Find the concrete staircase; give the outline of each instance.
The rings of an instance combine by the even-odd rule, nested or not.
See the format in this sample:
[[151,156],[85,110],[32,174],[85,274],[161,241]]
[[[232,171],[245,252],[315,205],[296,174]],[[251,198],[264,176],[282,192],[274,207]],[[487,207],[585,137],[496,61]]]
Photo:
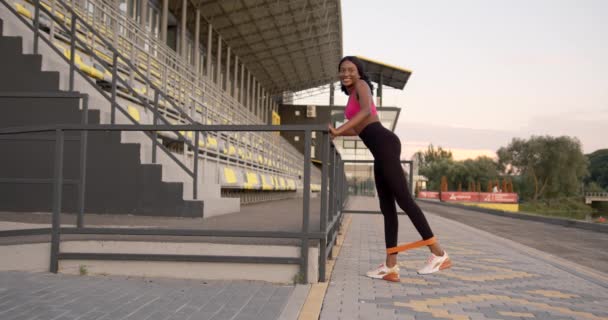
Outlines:
[[[203,216],[207,217],[240,211],[240,200],[236,198],[222,198],[220,194],[221,189],[215,177],[217,169],[214,163],[206,162],[207,166],[203,168],[203,161],[199,159],[198,195],[197,200],[205,202]],[[47,81],[45,77],[54,77],[53,80],[57,82],[59,90],[67,90],[69,86],[69,65],[44,42],[39,41],[39,53],[42,57],[38,70],[55,71],[52,76],[48,75],[35,81]],[[182,194],[183,200],[193,200],[193,186],[191,177],[161,150],[157,150],[157,163],[160,167],[162,181],[170,183],[180,183],[182,187]],[[99,111],[99,124],[110,124],[111,104],[97,89],[90,84],[80,75],[75,73],[74,91],[89,94],[89,109]],[[0,10],[0,17],[3,21],[3,35],[22,38],[22,51],[27,54],[33,52],[33,33],[8,10]],[[140,163],[152,165],[151,156],[152,140],[140,132],[123,132],[120,137],[122,143],[131,144],[139,149]],[[116,124],[133,124],[125,116],[117,111],[116,116]],[[134,103],[118,97],[117,102],[124,106]],[[179,159],[184,155],[176,154]],[[192,168],[192,158],[190,161],[190,168]],[[46,37],[46,33],[41,34]]]

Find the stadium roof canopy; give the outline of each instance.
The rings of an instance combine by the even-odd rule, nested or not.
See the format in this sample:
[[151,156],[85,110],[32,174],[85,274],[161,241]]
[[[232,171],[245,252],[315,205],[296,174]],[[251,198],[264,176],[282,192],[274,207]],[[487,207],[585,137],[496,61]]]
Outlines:
[[[298,91],[322,85],[337,80],[337,65],[342,55],[342,25],[340,0],[190,0],[195,7],[199,8],[202,16],[212,25],[213,31],[222,36],[222,42],[226,43],[264,87],[274,94],[284,91]],[[206,26],[201,26],[201,37],[205,37],[207,33]],[[175,1],[178,6],[181,1]]]
[[[403,90],[412,72],[409,70],[387,64],[380,62],[361,56],[357,56],[365,65],[365,69],[369,76],[371,81],[378,83],[382,82],[382,84],[397,89]],[[381,74],[382,76],[382,80],[380,80]]]

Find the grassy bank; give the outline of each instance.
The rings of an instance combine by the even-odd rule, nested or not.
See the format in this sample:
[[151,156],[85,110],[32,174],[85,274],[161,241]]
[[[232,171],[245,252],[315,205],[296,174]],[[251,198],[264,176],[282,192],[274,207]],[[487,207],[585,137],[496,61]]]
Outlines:
[[542,215],[574,219],[583,220],[589,215],[593,215],[594,209],[590,206],[585,204],[583,198],[566,198],[564,199],[557,199],[533,201],[524,202],[520,204],[520,211]]

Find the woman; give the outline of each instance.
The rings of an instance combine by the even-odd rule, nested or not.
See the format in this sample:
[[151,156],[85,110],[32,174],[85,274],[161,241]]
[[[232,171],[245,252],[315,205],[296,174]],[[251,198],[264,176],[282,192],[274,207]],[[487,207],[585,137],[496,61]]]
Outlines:
[[[362,62],[354,56],[346,56],[340,61],[339,70],[342,91],[349,96],[345,111],[345,116],[349,121],[338,128],[328,125],[332,139],[338,136],[359,136],[374,156],[374,177],[381,210],[384,217],[385,238],[387,253],[385,262],[375,269],[366,273],[368,277],[392,281],[399,281],[399,268],[397,264],[397,252],[423,245],[428,245],[431,254],[425,266],[418,271],[419,274],[429,274],[451,266],[450,258],[437,242],[423,213],[413,199],[407,185],[405,175],[400,162],[401,143],[398,137],[391,131],[383,127],[377,115],[377,111],[372,99],[373,86],[365,73]],[[397,246],[398,218],[396,210],[395,201],[409,217],[424,240],[404,246]]]

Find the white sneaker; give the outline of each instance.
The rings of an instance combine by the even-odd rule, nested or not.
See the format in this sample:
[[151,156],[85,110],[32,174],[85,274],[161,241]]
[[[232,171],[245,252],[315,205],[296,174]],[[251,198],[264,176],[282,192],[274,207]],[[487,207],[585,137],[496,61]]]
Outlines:
[[427,260],[425,266],[418,270],[418,274],[429,274],[451,267],[452,263],[445,249],[443,256],[437,256],[431,253],[431,254]]
[[383,263],[375,269],[367,272],[366,275],[371,278],[378,279],[395,282],[400,282],[400,273],[399,275],[400,270],[397,264],[393,267],[389,268]]

